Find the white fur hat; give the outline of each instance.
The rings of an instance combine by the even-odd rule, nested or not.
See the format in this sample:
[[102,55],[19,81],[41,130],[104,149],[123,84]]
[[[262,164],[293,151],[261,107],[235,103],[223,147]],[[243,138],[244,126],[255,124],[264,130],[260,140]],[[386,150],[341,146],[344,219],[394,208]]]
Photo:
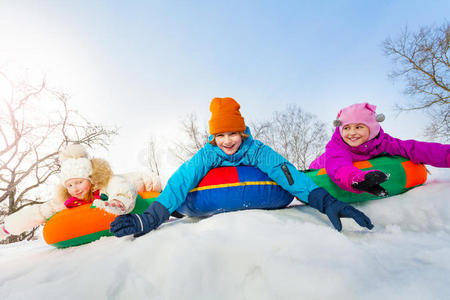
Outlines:
[[92,175],[92,164],[90,160],[86,151],[82,145],[78,144],[73,144],[68,146],[60,152],[59,157],[61,163],[61,167],[60,182],[64,185],[67,180],[74,178],[79,178],[90,179],[90,175]]

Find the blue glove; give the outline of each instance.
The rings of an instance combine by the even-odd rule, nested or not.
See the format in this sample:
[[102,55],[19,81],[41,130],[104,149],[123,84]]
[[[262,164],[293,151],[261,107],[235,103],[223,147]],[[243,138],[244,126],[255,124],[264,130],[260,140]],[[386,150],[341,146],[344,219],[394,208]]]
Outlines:
[[164,221],[168,220],[170,215],[168,210],[163,205],[156,201],[154,201],[146,211],[142,214],[131,214],[121,215],[117,217],[110,225],[110,232],[114,234],[117,237],[122,237],[128,235],[134,234],[134,237],[138,237],[143,235],[160,226]]
[[374,226],[369,218],[363,213],[352,206],[346,203],[340,201],[331,196],[325,189],[321,188],[317,188],[310,192],[308,197],[309,205],[317,209],[321,212],[326,214],[337,231],[342,231],[342,226],[340,218],[353,218],[360,226],[368,228],[370,231]]

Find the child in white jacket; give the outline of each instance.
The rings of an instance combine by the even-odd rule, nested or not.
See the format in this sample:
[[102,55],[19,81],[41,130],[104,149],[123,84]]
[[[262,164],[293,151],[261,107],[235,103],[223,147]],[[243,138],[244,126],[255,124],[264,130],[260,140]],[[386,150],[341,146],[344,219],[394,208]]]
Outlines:
[[6,217],[3,225],[0,229],[0,240],[11,234],[17,235],[40,225],[56,213],[64,209],[92,203],[97,207],[114,214],[126,214],[133,210],[138,192],[145,191],[161,191],[161,184],[159,178],[151,172],[139,172],[120,175],[114,175],[108,162],[102,159],[95,158],[89,159],[87,152],[81,144],[71,144],[59,153],[59,157],[61,164],[60,184],[57,185],[54,198],[42,204],[30,206],[24,208]]

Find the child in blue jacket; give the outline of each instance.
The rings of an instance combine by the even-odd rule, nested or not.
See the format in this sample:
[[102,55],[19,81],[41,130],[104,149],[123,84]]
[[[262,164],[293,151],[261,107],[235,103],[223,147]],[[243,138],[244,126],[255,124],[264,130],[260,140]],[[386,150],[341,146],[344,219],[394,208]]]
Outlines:
[[241,165],[257,167],[284,189],[304,202],[326,214],[334,226],[339,232],[342,228],[340,217],[351,217],[361,226],[372,229],[373,225],[368,217],[350,205],[339,201],[331,196],[325,189],[319,187],[308,177],[303,173],[297,170],[292,164],[279,154],[261,142],[253,139],[239,111],[240,106],[233,98],[214,98],[211,103],[210,108],[212,114],[209,125],[211,140],[189,160],[182,164],[170,178],[164,190],[143,214],[130,214],[118,216],[111,224],[110,231],[117,237],[128,235],[140,236],[151,231],[167,220],[172,213],[184,202],[189,191],[195,188],[208,171],[214,168],[225,166],[236,166]]

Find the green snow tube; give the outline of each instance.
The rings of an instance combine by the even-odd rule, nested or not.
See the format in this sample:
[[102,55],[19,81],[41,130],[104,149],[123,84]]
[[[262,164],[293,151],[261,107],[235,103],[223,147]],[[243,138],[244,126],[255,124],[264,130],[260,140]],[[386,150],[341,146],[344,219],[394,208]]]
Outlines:
[[[354,162],[353,165],[358,168],[365,171],[370,170],[379,170],[390,175],[389,179],[380,185],[386,189],[390,196],[403,193],[426,182],[427,176],[427,171],[424,165],[420,164],[416,164],[405,158],[400,156],[382,156],[370,160],[364,161]],[[339,200],[348,203],[352,203],[384,198],[373,195],[365,192],[358,194],[343,190],[329,178],[324,168],[317,170],[310,170],[304,171],[317,185],[324,188],[333,196]]]

